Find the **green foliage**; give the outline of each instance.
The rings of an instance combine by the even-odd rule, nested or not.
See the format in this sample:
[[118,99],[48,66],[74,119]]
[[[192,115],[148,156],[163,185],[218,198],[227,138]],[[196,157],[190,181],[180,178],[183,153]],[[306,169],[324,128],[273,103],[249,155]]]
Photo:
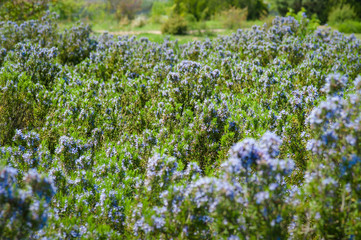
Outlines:
[[1,122],[0,127],[1,131],[0,138],[0,144],[4,144],[9,142],[16,129],[32,128],[36,128],[41,126],[49,104],[49,98],[47,90],[51,88],[56,78],[59,74],[61,67],[55,63],[56,53],[56,49],[50,49],[42,48],[28,44],[18,44],[14,50],[6,56],[4,67],[1,72],[0,83],[4,87],[0,94],[1,103],[0,104]]
[[[329,20],[330,22],[341,20],[345,18],[352,18],[354,15],[361,19],[361,2],[357,0],[343,0],[339,1],[335,0],[281,0],[276,0],[272,3],[278,11],[278,13],[285,17],[290,8],[295,12],[299,12],[303,8],[305,7],[307,15],[312,16],[314,13],[323,25]],[[353,14],[351,9],[355,12]],[[350,20],[355,20],[354,18]]]
[[[357,15],[358,18],[361,19],[361,2],[357,0],[342,0],[341,3],[342,4],[347,4],[351,6],[354,10]],[[337,4],[338,2],[339,1],[334,2]]]
[[0,21],[5,21],[9,20],[14,21],[25,21],[31,19],[36,19],[42,16],[48,8],[48,4],[57,0],[2,0],[0,3]]
[[334,24],[338,23],[342,23],[346,21],[347,20],[355,20],[357,16],[353,8],[350,7],[352,6],[345,4],[347,5],[340,5],[334,8],[329,14],[328,19],[329,23]]
[[338,28],[339,31],[346,33],[361,33],[361,22],[357,20],[358,18],[357,14],[353,7],[350,6],[352,5],[346,4],[341,4],[337,6],[330,12],[329,17],[329,23]]
[[115,13],[116,19],[120,20],[123,18],[133,19],[135,16],[136,12],[140,10],[142,4],[142,0],[134,0],[130,1],[126,0],[107,0],[108,6],[113,13]]
[[318,1],[312,0],[303,0],[302,3],[302,8],[303,6],[306,10],[308,15],[313,16],[311,15],[315,14],[322,24],[326,23],[328,18],[329,13],[331,10],[333,6],[334,1],[332,0],[316,0]]
[[211,13],[209,12],[210,10],[208,6],[209,1],[203,0],[199,1],[191,0],[176,0],[174,1],[175,5],[175,9],[174,10],[176,14],[183,15],[189,14],[191,15],[198,21],[205,19],[210,16]]
[[174,10],[176,14],[183,14],[181,15],[189,14],[193,15],[197,21],[208,19],[215,14],[232,7],[237,8],[247,8],[248,12],[247,19],[250,20],[258,19],[267,14],[268,10],[267,5],[261,0],[242,0],[238,1],[234,0],[228,0],[224,1],[218,0],[174,0],[175,8]]
[[277,0],[276,2],[277,8],[279,13],[284,16],[289,10],[290,9],[295,12],[299,12],[303,7],[306,11],[307,15],[311,16],[315,14],[322,24],[323,24],[327,21],[328,15],[333,6],[335,1],[331,0],[317,0],[319,1],[311,0]]
[[[1,102],[0,107],[1,121],[0,126],[1,131],[0,138],[0,144],[2,145],[10,143],[16,129],[20,129],[24,128],[37,126],[36,121],[41,119],[36,113],[39,107],[38,103],[31,102],[36,95],[36,92],[44,90],[39,86],[34,85],[28,76],[19,76],[15,73],[2,73],[1,82],[3,86],[8,86],[1,92],[0,97]],[[43,112],[40,107],[40,113]]]
[[349,33],[361,33],[361,23],[360,21],[356,21],[349,20],[345,21],[344,22],[337,25],[336,25],[338,29],[340,32]]
[[84,0],[59,0],[54,3],[50,5],[50,9],[48,9],[52,12],[56,12],[61,20],[78,20],[81,14],[82,8],[84,8],[85,3]]
[[224,11],[221,13],[221,17],[224,23],[224,26],[229,29],[235,29],[240,28],[244,25],[242,25],[247,19],[248,12],[247,9],[238,9],[233,7],[229,9]]
[[156,1],[152,4],[151,15],[152,21],[156,23],[160,23],[162,19],[162,17],[171,15],[172,7],[171,2],[165,1],[167,2],[160,2]]
[[178,15],[175,15],[171,17],[162,25],[162,29],[161,30],[163,34],[182,35],[186,34],[188,29],[188,24],[186,20],[182,17]]
[[275,7],[277,10],[278,14],[279,14],[282,16],[286,16],[287,12],[289,12],[290,7],[292,10],[297,12],[301,10],[300,1],[282,0],[275,0],[274,3]]
[[305,34],[315,31],[320,24],[320,22],[314,13],[314,16],[313,14],[311,19],[307,18],[306,14],[306,10],[303,8],[301,8],[301,9],[297,14],[292,11],[294,10],[290,9],[289,8],[289,12],[285,15],[293,17],[299,21],[300,22],[306,21],[308,23],[305,25],[306,27],[305,31],[306,30]]
[[264,1],[262,0],[247,0],[239,3],[239,1],[235,1],[235,5],[231,4],[231,6],[235,6],[241,8],[247,8],[248,11],[247,20],[252,20],[259,19],[267,15],[268,13],[268,7]]

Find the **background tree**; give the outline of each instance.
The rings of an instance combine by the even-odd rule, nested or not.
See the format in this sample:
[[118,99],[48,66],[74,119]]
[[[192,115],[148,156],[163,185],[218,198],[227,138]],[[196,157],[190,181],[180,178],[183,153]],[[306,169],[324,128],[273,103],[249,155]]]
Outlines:
[[174,1],[175,5],[174,12],[178,15],[191,15],[198,21],[208,18],[210,9],[209,8],[209,2],[205,0],[198,0],[200,1],[194,0],[176,0]]
[[258,19],[262,16],[268,14],[268,8],[266,4],[265,4],[263,0],[203,0],[175,0],[175,14],[185,15],[189,14],[194,16],[197,21],[205,19],[209,19],[211,16],[224,10],[232,7],[244,9],[242,8],[248,8],[248,14],[247,19],[250,20]]
[[344,0],[340,2],[342,3],[340,4],[348,4],[352,7],[354,11],[357,15],[358,18],[361,19],[361,1],[359,0]]
[[242,8],[247,8],[248,12],[247,20],[252,20],[261,18],[263,16],[268,14],[268,8],[266,4],[265,4],[263,0],[233,0],[231,4],[230,5],[235,7]]
[[302,6],[302,0],[275,0],[276,9],[280,15],[285,16],[291,7],[291,9],[295,11],[293,12],[298,12],[301,10]]
[[302,6],[306,9],[307,13],[311,16],[311,15],[316,14],[321,23],[326,23],[328,19],[328,15],[335,3],[335,1],[331,0],[303,0],[302,2]]
[[295,12],[299,12],[303,6],[305,8],[308,15],[311,16],[314,14],[316,14],[318,18],[323,24],[327,22],[330,13],[332,9],[336,7],[340,7],[340,8],[344,5],[348,5],[352,8],[359,18],[361,18],[361,0],[276,0],[273,2],[276,6],[277,11],[280,15],[285,16],[287,12],[291,9]]
[[85,10],[86,2],[83,0],[57,0],[57,1],[50,5],[49,11],[54,12],[56,12],[61,20],[70,20],[75,21],[79,19],[81,15],[82,10]]
[[115,13],[116,18],[119,20],[124,17],[128,18],[129,19],[133,19],[138,11],[141,10],[142,2],[142,0],[108,0],[108,4],[110,9],[113,13]]

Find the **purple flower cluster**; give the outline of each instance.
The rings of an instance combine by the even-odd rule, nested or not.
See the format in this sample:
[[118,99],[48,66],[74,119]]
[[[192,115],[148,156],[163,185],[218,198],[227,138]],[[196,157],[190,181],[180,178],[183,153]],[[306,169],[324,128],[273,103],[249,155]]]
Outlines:
[[[134,229],[139,236],[163,236],[168,233],[174,237],[178,236],[189,237],[199,236],[208,237],[216,235],[223,236],[230,231],[241,236],[262,236],[279,228],[281,224],[287,224],[282,220],[287,218],[288,194],[285,180],[292,172],[295,167],[293,161],[277,159],[282,141],[274,133],[266,132],[259,142],[249,138],[237,144],[230,150],[230,157],[221,167],[218,177],[193,177],[184,183],[184,173],[176,170],[177,166],[175,159],[161,158],[158,154],[149,160],[145,183],[145,191],[155,198],[153,207],[144,208],[143,198],[139,196],[140,201],[133,217],[138,220],[134,222]],[[257,226],[267,225],[271,223],[266,232],[252,230]],[[153,180],[160,191],[156,192],[149,186]],[[259,215],[263,217],[253,221],[245,220]],[[177,220],[185,217],[189,219],[188,223]],[[288,233],[276,232],[280,237]],[[183,177],[175,180],[179,175]]]
[[[56,189],[51,179],[39,175],[36,170],[31,170],[25,174],[23,180],[19,182],[19,177],[16,169],[10,167],[6,167],[0,169],[0,225],[0,238],[26,238],[36,231],[43,228],[47,222],[50,202],[55,193]],[[24,186],[20,188],[20,182]]]

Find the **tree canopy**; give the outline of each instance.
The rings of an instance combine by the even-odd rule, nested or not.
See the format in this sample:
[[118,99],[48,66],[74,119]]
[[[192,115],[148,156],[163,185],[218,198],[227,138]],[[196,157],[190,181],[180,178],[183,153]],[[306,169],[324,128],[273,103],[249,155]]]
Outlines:
[[357,0],[275,0],[275,4],[278,12],[284,16],[291,8],[296,12],[300,11],[302,7],[306,9],[308,15],[316,14],[321,23],[326,23],[328,19],[328,16],[332,8],[342,5],[347,4],[351,6],[355,11],[359,18],[361,18],[361,1]]
[[242,8],[248,8],[248,20],[258,19],[263,15],[268,14],[268,9],[266,5],[263,0],[174,0],[175,6],[175,14],[189,14],[194,16],[197,21],[204,19],[207,19],[218,12],[231,7]]

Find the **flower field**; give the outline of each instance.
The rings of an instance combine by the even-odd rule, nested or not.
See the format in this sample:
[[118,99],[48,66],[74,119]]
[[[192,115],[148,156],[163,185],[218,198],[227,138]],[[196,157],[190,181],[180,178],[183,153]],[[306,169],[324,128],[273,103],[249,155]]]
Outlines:
[[183,44],[166,39],[161,43],[153,43],[146,38],[116,37],[106,34],[95,36],[89,27],[79,24],[63,31],[58,28],[56,16],[49,14],[40,19],[20,23],[0,22],[0,239],[309,239],[358,239],[361,234],[361,41],[353,36],[346,36],[336,31],[314,28],[307,18],[276,17],[271,25],[238,31],[229,36],[220,36],[214,39]]

